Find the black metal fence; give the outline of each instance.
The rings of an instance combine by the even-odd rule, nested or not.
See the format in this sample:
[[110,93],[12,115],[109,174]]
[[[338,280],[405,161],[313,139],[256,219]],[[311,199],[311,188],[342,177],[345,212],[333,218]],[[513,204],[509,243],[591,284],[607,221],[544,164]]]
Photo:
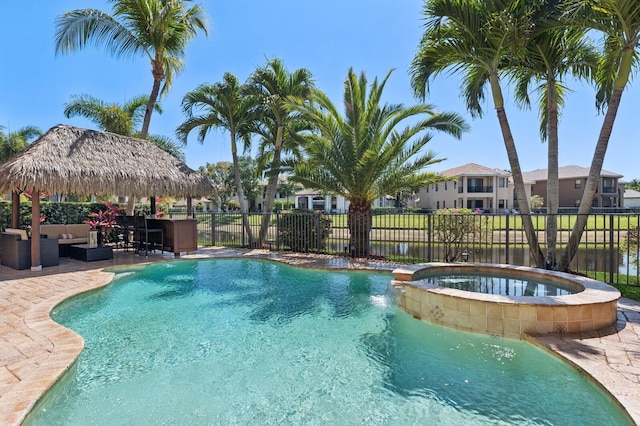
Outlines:
[[[361,221],[350,214],[329,214],[313,212],[272,213],[266,236],[260,241],[260,226],[264,214],[254,213],[244,215],[237,213],[197,213],[199,245],[239,247],[258,247],[281,251],[292,251],[342,255],[364,255],[370,258],[412,263],[440,261],[457,262],[501,263],[514,265],[535,266],[530,254],[520,215],[497,215],[475,214],[470,215],[398,213],[369,214]],[[590,215],[576,254],[571,263],[571,270],[583,273],[597,274],[597,279],[616,284],[640,285],[639,265],[640,255],[637,242],[640,214],[598,214]],[[576,214],[557,215],[557,236],[558,252],[568,243],[572,226],[577,218]],[[531,216],[542,251],[546,251],[546,214],[535,214]],[[355,238],[349,228],[350,220],[365,226],[366,238]],[[185,217],[184,213],[173,213],[172,217]],[[251,230],[252,238],[246,233],[247,223]],[[362,233],[351,225],[354,235]],[[364,243],[368,247],[354,247]]]

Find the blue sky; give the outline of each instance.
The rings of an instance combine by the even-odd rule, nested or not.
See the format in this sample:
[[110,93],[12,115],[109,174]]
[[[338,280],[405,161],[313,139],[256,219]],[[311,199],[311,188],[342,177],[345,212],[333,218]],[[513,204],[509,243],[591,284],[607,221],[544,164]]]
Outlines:
[[[410,89],[408,70],[421,36],[421,0],[200,0],[210,20],[209,37],[200,36],[189,45],[183,72],[175,78],[171,91],[161,102],[165,112],[152,118],[151,133],[173,136],[176,128],[185,118],[180,108],[182,96],[202,83],[219,81],[227,70],[243,81],[268,58],[280,57],[290,70],[305,67],[313,73],[317,86],[339,105],[342,97],[343,81],[349,67],[365,71],[370,80],[384,76],[389,69],[396,68],[385,89],[386,102],[416,104]],[[122,103],[136,95],[150,93],[152,82],[149,62],[144,58],[118,59],[93,46],[72,55],[54,55],[54,21],[56,16],[73,9],[94,8],[110,12],[111,6],[104,0],[1,0],[0,7],[3,24],[0,28],[0,51],[4,60],[0,70],[0,124],[10,131],[32,124],[45,131],[59,123],[95,129],[94,124],[80,117],[64,118],[63,106],[72,95],[86,93],[108,102]],[[432,169],[438,171],[473,162],[490,167],[509,169],[498,123],[491,104],[487,102],[483,119],[471,119],[459,94],[459,82],[457,76],[440,76],[432,86],[428,102],[443,110],[458,112],[467,118],[472,130],[459,141],[438,134],[428,146],[446,160]],[[594,89],[571,81],[572,89],[560,125],[560,165],[589,166],[603,117],[594,108]],[[604,169],[622,174],[626,181],[640,177],[640,121],[637,116],[640,104],[639,89],[632,85],[624,94],[604,165]],[[546,167],[547,145],[540,142],[536,111],[519,111],[510,101],[512,92],[506,88],[507,110],[524,172]],[[229,136],[220,131],[211,133],[202,146],[191,136],[185,149],[188,165],[194,168],[204,164],[230,160]]]

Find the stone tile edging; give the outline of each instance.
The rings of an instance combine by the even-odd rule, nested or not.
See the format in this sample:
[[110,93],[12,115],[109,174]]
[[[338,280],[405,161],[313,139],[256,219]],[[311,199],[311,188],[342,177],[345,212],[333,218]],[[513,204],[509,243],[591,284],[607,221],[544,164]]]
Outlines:
[[[97,269],[78,272],[71,272],[33,279],[13,281],[29,282],[30,290],[37,292],[39,287],[51,286],[52,294],[43,300],[37,301],[24,312],[23,321],[24,327],[17,331],[33,343],[22,346],[22,352],[26,358],[1,368],[15,377],[19,381],[6,384],[0,382],[0,418],[4,424],[20,424],[46,392],[74,363],[84,348],[84,339],[75,332],[57,323],[50,318],[50,313],[57,305],[74,296],[101,288],[111,283],[115,274]],[[3,286],[7,285],[12,281],[4,281]]]

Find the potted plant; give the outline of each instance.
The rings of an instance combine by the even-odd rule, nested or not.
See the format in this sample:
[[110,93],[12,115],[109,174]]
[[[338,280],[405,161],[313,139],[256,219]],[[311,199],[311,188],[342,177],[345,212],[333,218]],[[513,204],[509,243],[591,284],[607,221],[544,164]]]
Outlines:
[[[105,205],[106,208],[97,212],[92,212],[88,214],[88,219],[83,222],[91,226],[91,230],[97,231],[96,240],[97,238],[97,245],[102,245],[102,241],[110,241],[112,232],[116,224],[116,217],[121,208],[111,202],[106,202]],[[89,236],[90,246],[94,245],[93,244],[90,230]]]

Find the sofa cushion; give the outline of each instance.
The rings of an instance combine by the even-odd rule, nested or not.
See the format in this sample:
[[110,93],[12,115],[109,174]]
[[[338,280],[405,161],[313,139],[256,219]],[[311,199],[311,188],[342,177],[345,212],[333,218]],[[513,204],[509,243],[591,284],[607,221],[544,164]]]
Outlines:
[[67,233],[67,225],[55,224],[40,225],[40,234],[49,236],[47,238],[54,238],[59,239],[61,234]]
[[[69,240],[66,240],[65,243],[70,244],[86,244],[89,242],[89,238],[80,238],[76,237]],[[69,241],[69,243],[66,242]]]
[[90,225],[82,223],[84,224],[70,224],[66,225],[66,229],[64,233],[72,234],[76,238],[88,238],[88,234],[90,229]]
[[7,233],[16,235],[20,236],[20,239],[23,240],[27,240],[28,238],[26,231],[21,229],[10,228],[6,228],[5,231]]

